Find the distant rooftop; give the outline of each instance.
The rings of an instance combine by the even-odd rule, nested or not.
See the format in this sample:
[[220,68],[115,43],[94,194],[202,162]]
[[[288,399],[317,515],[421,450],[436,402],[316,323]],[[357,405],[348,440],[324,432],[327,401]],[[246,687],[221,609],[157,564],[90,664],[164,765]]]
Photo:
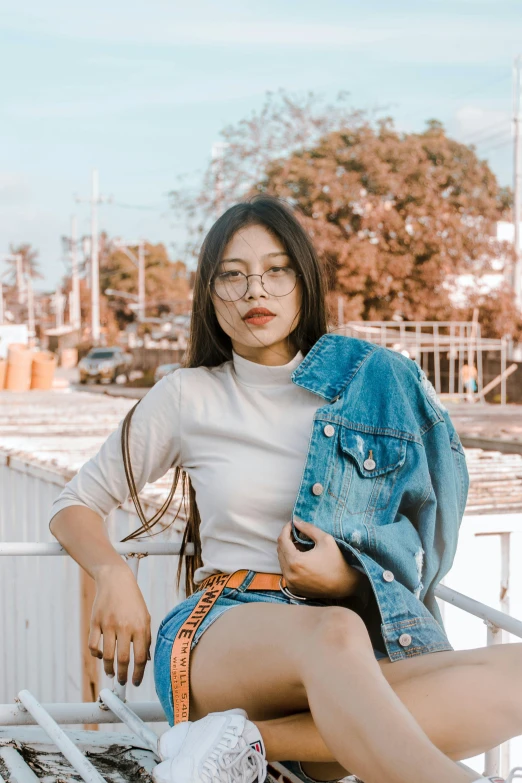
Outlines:
[[[97,452],[104,441],[134,404],[135,400],[100,394],[94,394],[76,391],[52,392],[0,393],[0,450],[5,455],[22,458],[61,475],[64,481],[69,480],[86,461]],[[501,513],[522,510],[522,455],[502,453],[470,447],[466,452],[471,481],[467,507],[467,514]],[[159,506],[167,496],[172,480],[172,470],[153,485],[147,485],[140,494],[154,506]]]
[[[137,401],[132,399],[101,394],[64,390],[47,392],[30,391],[23,393],[0,392],[0,455],[26,460],[61,476],[64,483],[70,479],[86,461],[96,454],[102,444]],[[167,496],[172,482],[173,470],[154,483],[147,485],[140,494],[151,505],[158,508]]]
[[471,448],[465,450],[468,469],[470,476],[470,487],[466,509],[466,514],[509,513],[522,510],[522,455],[513,453],[509,454],[486,450]]

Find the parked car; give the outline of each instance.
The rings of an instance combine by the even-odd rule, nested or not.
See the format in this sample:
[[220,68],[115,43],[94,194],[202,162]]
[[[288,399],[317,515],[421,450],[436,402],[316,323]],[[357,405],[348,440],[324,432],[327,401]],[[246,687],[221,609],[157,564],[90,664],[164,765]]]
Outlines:
[[169,373],[179,368],[182,365],[179,363],[169,363],[165,364],[159,365],[156,369],[154,373],[154,382],[156,383]]
[[80,373],[80,383],[85,384],[89,380],[96,382],[103,382],[113,383],[123,377],[127,381],[132,361],[132,355],[123,351],[118,347],[108,347],[106,348],[94,348],[80,361],[78,365]]

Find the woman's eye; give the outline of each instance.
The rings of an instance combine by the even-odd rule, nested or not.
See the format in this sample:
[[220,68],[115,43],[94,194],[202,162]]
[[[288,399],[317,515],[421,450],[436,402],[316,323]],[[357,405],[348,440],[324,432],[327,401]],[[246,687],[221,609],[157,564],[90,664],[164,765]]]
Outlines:
[[226,271],[218,275],[219,278],[223,280],[230,279],[236,279],[242,274],[238,271],[232,270],[230,271]]

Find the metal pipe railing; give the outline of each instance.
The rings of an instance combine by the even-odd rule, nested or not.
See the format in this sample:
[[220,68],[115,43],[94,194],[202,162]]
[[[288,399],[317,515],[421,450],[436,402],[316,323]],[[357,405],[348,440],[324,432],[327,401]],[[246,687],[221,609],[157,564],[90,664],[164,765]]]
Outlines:
[[[0,556],[68,556],[67,551],[58,543],[12,542],[0,542]],[[115,550],[123,556],[136,555],[155,555],[179,555],[181,543],[157,542],[131,541],[129,542],[111,542]],[[188,555],[194,554],[193,545],[188,543],[186,551]]]
[[[121,722],[119,718],[102,703],[97,702],[59,703],[46,703],[41,705],[57,723],[65,725],[78,724],[108,724]],[[19,701],[15,703],[0,705],[0,727],[15,726],[35,725],[38,723]],[[166,717],[159,702],[133,702],[132,709],[143,721],[149,723],[166,722]]]
[[105,779],[100,774],[93,765],[58,725],[49,713],[35,698],[28,690],[21,690],[18,695],[24,706],[50,738],[86,783],[105,783]]
[[439,585],[435,590],[435,595],[442,600],[455,606],[481,619],[492,627],[504,630],[522,639],[522,621],[516,619],[504,613],[454,590],[444,585]]
[[148,748],[159,758],[158,741],[158,737],[133,710],[118,697],[118,695],[108,689],[102,689],[100,692],[100,699],[131,731],[139,737]]
[[[144,722],[165,722],[165,716],[160,705],[153,702],[134,703],[131,711],[125,704],[126,687],[115,684],[114,691],[104,689],[98,703],[56,704],[38,705],[52,723],[94,723],[135,722],[140,734]],[[439,583],[434,592],[437,598],[483,620],[488,629],[487,642],[488,646],[502,642],[501,632],[506,631],[522,640],[522,621]],[[181,543],[139,541],[113,543],[114,549],[125,558],[137,579],[141,557],[179,555]],[[0,544],[0,556],[64,556],[68,554],[59,543],[5,542]],[[0,705],[0,726],[33,724],[38,721],[19,703],[14,705]],[[503,607],[509,608],[508,594],[509,576],[509,542],[503,542],[501,599]],[[500,747],[492,749],[485,754],[485,775],[499,774],[500,760]],[[503,766],[509,766],[509,744],[504,742]],[[154,743],[153,733],[147,728],[149,742]],[[187,554],[193,554],[193,545],[187,545]],[[112,712],[112,706],[118,714]],[[503,537],[510,534],[502,533]]]
[[18,783],[40,783],[40,780],[26,762],[16,748],[8,746],[0,747],[0,758],[5,765],[10,775],[10,779]]

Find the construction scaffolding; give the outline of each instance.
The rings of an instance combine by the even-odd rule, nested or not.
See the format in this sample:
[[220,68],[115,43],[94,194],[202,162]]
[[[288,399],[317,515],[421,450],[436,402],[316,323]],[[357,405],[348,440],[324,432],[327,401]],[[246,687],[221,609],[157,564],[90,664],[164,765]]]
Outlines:
[[[486,393],[499,384],[501,405],[506,404],[506,379],[518,366],[506,367],[511,343],[509,336],[496,339],[482,337],[480,325],[477,320],[467,322],[462,321],[350,321],[336,328],[335,332],[369,341],[399,352],[417,361],[433,384],[437,393],[442,396],[473,401],[483,400]],[[500,374],[490,383],[484,386],[483,356],[485,352],[497,352],[500,356]],[[442,372],[441,365],[447,365],[447,372]],[[475,384],[469,383],[470,379],[475,380]]]

